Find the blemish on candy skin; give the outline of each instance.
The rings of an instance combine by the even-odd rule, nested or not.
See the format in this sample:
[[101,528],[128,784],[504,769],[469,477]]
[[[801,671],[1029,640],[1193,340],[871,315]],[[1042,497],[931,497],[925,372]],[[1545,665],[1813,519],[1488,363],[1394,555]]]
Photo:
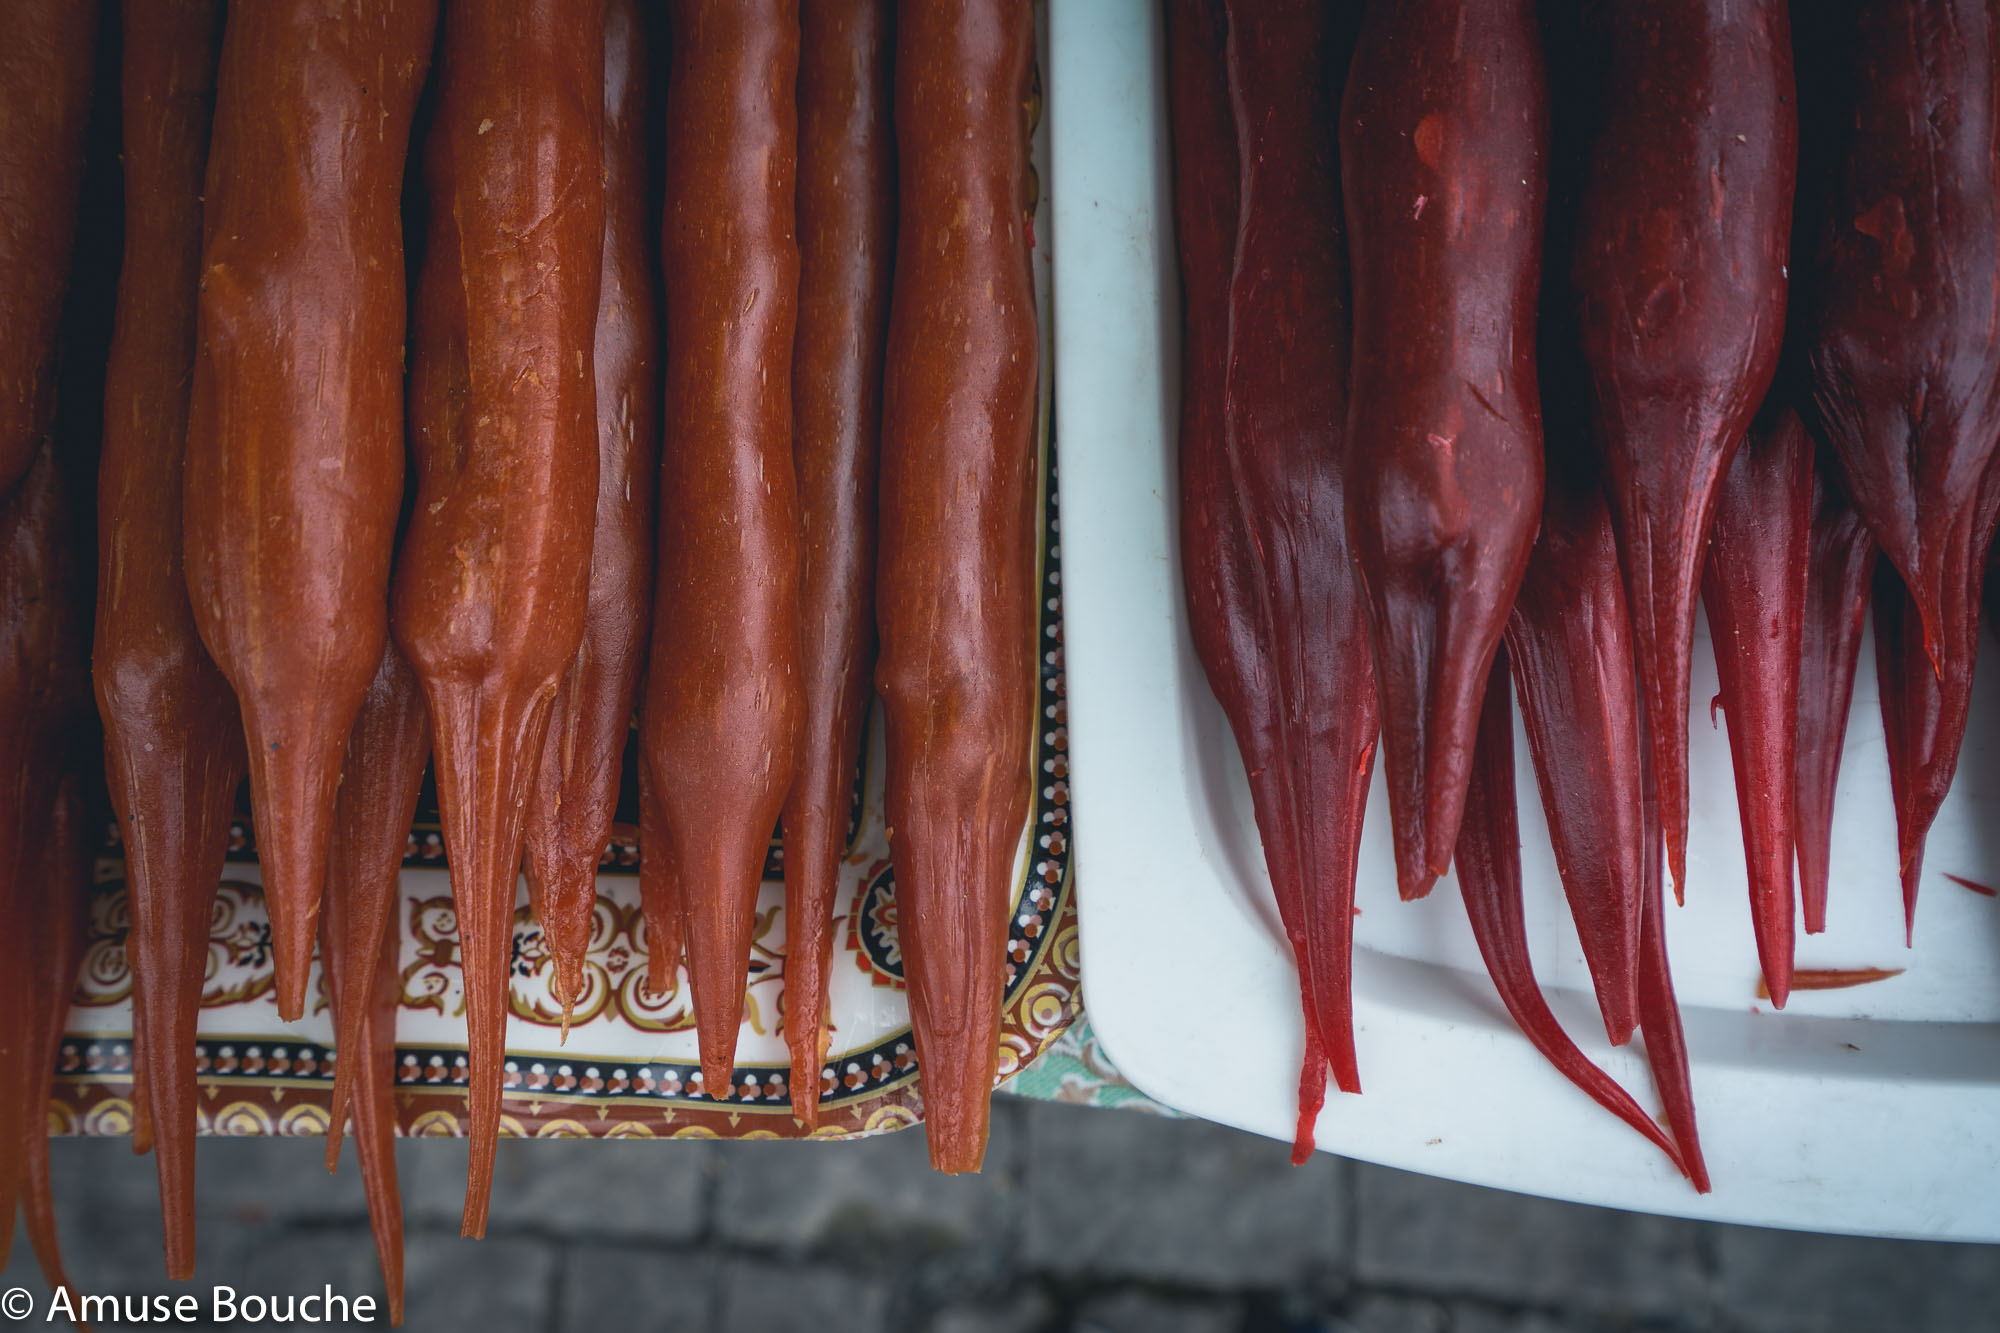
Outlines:
[[1428,167],[1436,168],[1441,158],[1444,144],[1444,125],[1442,112],[1432,112],[1421,120],[1413,135],[1413,142],[1420,160]]

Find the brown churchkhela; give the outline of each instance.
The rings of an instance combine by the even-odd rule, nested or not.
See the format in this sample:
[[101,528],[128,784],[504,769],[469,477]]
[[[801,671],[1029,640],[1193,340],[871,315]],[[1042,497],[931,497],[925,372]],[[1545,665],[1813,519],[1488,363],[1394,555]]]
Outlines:
[[[49,775],[56,786],[48,811],[49,822],[41,832],[40,892],[44,895],[41,920],[27,935],[35,950],[30,978],[32,1035],[23,1090],[25,1105],[38,1114],[52,1103],[57,1062],[87,946],[94,863],[85,792],[92,757],[87,752],[88,718],[78,718],[78,744],[68,750],[59,772]],[[55,1216],[46,1121],[32,1113],[22,1125],[27,1135],[22,1187],[26,1228],[44,1278],[51,1286],[71,1288],[72,1303],[77,1296],[63,1269]],[[68,660],[81,681],[86,664],[80,654]]]
[[609,838],[647,643],[651,608],[659,414],[658,337],[655,285],[657,250],[651,224],[647,137],[647,62],[644,27],[637,0],[610,0],[605,9],[604,214],[603,257],[594,346],[598,472],[587,603],[581,644],[554,699],[536,786],[526,812],[525,847],[535,913],[555,963],[554,991],[567,1019],[579,997],[596,904],[596,872]]
[[1719,485],[1702,587],[1728,730],[1745,849],[1752,920],[1767,993],[1779,1007],[1789,993],[1793,962],[1796,761],[1801,665],[1812,521],[1811,445],[1795,412],[1776,392],[1732,460]]
[[17,1201],[26,1203],[30,1235],[49,1281],[62,1284],[46,1164],[47,1116],[56,1052],[81,956],[90,864],[83,839],[82,783],[95,741],[89,685],[90,605],[86,550],[90,538],[58,458],[45,409],[39,450],[27,476],[0,505],[0,735],[0,964],[0,1264],[11,1248]]
[[884,401],[878,621],[882,654],[877,673],[887,730],[886,806],[897,885],[899,919],[932,1165],[946,1171],[977,1170],[983,1158],[996,1060],[1011,871],[1028,817],[1034,686],[1037,329],[1026,223],[1032,14],[1028,0],[941,0],[898,11],[896,74],[900,213]]
[[1341,155],[1353,277],[1354,331],[1346,455],[1348,532],[1367,589],[1400,892],[1407,898],[1422,896],[1449,865],[1457,835],[1488,671],[1527,561],[1541,511],[1544,468],[1534,349],[1547,161],[1546,91],[1533,3],[1528,0],[1412,0],[1368,8],[1341,112]]
[[1289,787],[1300,884],[1299,923],[1306,943],[1302,972],[1320,1042],[1341,1090],[1360,1092],[1351,1018],[1352,923],[1356,863],[1378,732],[1366,599],[1347,541],[1341,466],[1350,335],[1337,134],[1340,87],[1354,30],[1316,0],[1231,2],[1225,64],[1236,137],[1240,203],[1231,268],[1223,421],[1230,473],[1249,546],[1252,591],[1268,627],[1281,760]]
[[419,682],[391,640],[360,710],[346,752],[337,802],[321,928],[323,963],[336,1029],[335,1083],[327,1132],[327,1168],[334,1171],[348,1114],[352,1113],[366,1197],[392,1323],[400,1323],[403,1305],[402,1222],[395,1163],[394,1038],[400,987],[397,923],[399,876],[430,750],[428,719]]
[[76,230],[99,5],[92,0],[15,0],[7,6],[4,42],[0,42],[0,209],[0,495],[6,494],[25,475],[47,430],[52,409],[57,331]]
[[890,118],[893,7],[885,0],[804,0],[799,84],[798,215],[800,266],[797,330],[793,356],[793,417],[802,545],[800,665],[804,704],[797,771],[784,811],[786,918],[785,1028],[790,1046],[793,1108],[809,1128],[817,1126],[819,1077],[828,1046],[828,985],[838,880],[869,699],[875,644],[873,596],[882,373],[895,235],[895,140]]
[[533,790],[554,695],[577,653],[585,621],[598,458],[593,357],[604,228],[602,168],[605,39],[602,0],[538,0],[506,7],[454,6],[442,31],[436,119],[424,150],[430,226],[416,294],[411,358],[410,427],[419,478],[415,510],[396,565],[395,636],[422,684],[432,724],[435,773],[465,974],[470,1070],[470,1168],[462,1227],[467,1236],[484,1233],[499,1126],[512,921],[523,848],[523,812]]
[[[1813,267],[1815,301],[1810,332],[1813,408],[1854,505],[1909,594],[1911,622],[1897,631],[1910,645],[1898,664],[1882,654],[1884,705],[1931,717],[1890,747],[1907,921],[1912,922],[1924,840],[1954,774],[1969,707],[1981,588],[2000,503],[1990,468],[2000,435],[2000,20],[1986,0],[1888,0],[1844,5],[1819,21],[1841,24],[1849,99],[1837,122],[1846,130],[1835,157],[1833,191]],[[1934,679],[1918,679],[1926,659]]]
[[793,777],[803,706],[799,664],[799,514],[792,450],[792,361],[799,262],[794,227],[799,27],[796,0],[750,0],[725,6],[677,0],[671,7],[673,64],[666,111],[667,199],[662,242],[668,363],[652,649],[642,712],[643,763],[665,844],[648,843],[641,867],[655,994],[672,985],[665,914],[681,902],[705,1090],[728,1096],[764,854]]
[[436,0],[407,0],[333,12],[314,0],[235,5],[227,23],[207,170],[199,321],[184,478],[186,576],[200,636],[234,689],[242,712],[281,1016],[302,1016],[342,754],[386,635],[391,551],[403,484],[404,264],[399,206],[411,118],[431,50]]
[[1275,902],[1298,970],[1305,1032],[1294,1148],[1294,1160],[1305,1160],[1325,1094],[1327,1063],[1313,1007],[1292,787],[1279,740],[1279,704],[1271,662],[1269,620],[1259,597],[1250,540],[1231,474],[1224,415],[1230,344],[1229,296],[1239,214],[1240,174],[1225,63],[1227,17],[1221,0],[1173,0],[1167,8],[1169,97],[1174,153],[1174,203],[1183,300],[1181,399],[1179,450],[1181,560],[1194,648],[1241,751]]
[[1686,887],[1688,693],[1695,602],[1716,495],[1724,471],[1772,380],[1783,336],[1796,140],[1791,51],[1785,0],[1688,0],[1674,5],[1602,4],[1597,11],[1609,30],[1604,79],[1573,262],[1583,348],[1592,379],[1596,438],[1603,453],[1652,744],[1668,857],[1678,894]]
[[134,1063],[145,1070],[133,1092],[155,1137],[169,1277],[191,1278],[194,1264],[195,1028],[207,963],[210,917],[246,760],[236,699],[197,634],[183,569],[181,476],[186,443],[202,237],[202,195],[222,25],[221,0],[126,0],[123,30],[124,253],[106,382],[98,490],[98,581],[93,670],[110,795],[122,829],[131,929],[125,946],[133,974]]

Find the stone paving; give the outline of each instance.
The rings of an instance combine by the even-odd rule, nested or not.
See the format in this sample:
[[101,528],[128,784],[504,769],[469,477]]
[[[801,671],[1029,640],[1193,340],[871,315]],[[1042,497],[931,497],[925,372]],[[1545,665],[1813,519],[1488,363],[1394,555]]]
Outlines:
[[[999,1098],[987,1171],[957,1180],[929,1173],[920,1132],[846,1144],[502,1141],[488,1239],[457,1239],[464,1145],[432,1139],[399,1145],[407,1228],[407,1327],[413,1330],[675,1330],[842,1333],[1573,1333],[1596,1330],[1720,1333],[1843,1333],[1847,1330],[2000,1330],[2000,1248],[1820,1237],[1678,1221],[1542,1201],[1321,1156],[1303,1169],[1287,1166],[1285,1146],[1199,1122]],[[174,1288],[161,1277],[154,1169],[115,1140],[57,1142],[53,1158],[68,1258],[81,1288],[99,1293],[207,1292],[220,1282],[246,1293],[380,1292],[352,1153],[337,1178],[324,1174],[320,1140],[217,1140],[200,1145],[200,1271],[194,1287]],[[44,1293],[21,1239],[2,1281]]]

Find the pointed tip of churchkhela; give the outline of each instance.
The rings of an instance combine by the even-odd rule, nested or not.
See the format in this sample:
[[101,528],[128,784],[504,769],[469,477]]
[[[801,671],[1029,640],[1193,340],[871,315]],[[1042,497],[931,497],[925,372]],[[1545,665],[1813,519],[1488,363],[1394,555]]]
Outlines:
[[1924,857],[1923,843],[1920,839],[1916,846],[1904,849],[1900,875],[1906,931],[1906,948],[1913,947],[1915,910]]
[[[920,1076],[924,1108],[924,1124],[929,1158],[933,1169],[946,1174],[975,1173],[981,1170],[988,1140],[995,1061],[989,1057],[982,1059],[974,1043],[939,1040],[934,1034],[928,1043],[921,1028],[916,1033],[920,1055]],[[931,1059],[922,1058],[925,1053],[934,1053]]]
[[1545,496],[1541,528],[1510,617],[1505,642],[1557,867],[1607,1036],[1614,1046],[1627,1044],[1639,1022],[1638,980],[1643,890],[1643,792],[1639,773],[1645,751],[1627,605],[1608,510],[1596,470],[1586,461],[1558,456]]
[[[1326,1100],[1328,1061],[1315,1026],[1308,1015],[1299,1081],[1295,1130],[1290,1159],[1292,1166],[1302,1165],[1310,1160],[1315,1149],[1316,1122]],[[1348,1091],[1359,1092],[1358,1079],[1355,1087]]]
[[1387,783],[1400,898],[1406,902],[1424,898],[1450,869],[1463,813],[1486,676],[1505,617],[1505,604],[1494,621],[1490,642],[1439,602],[1450,594],[1435,588],[1424,597],[1382,597],[1381,631],[1375,634],[1383,759]]
[[[789,1091],[793,1113],[809,1133],[817,1130],[819,1122],[820,1071],[825,1065],[829,1048],[829,1035],[821,1004],[821,1015],[808,1021],[788,1007],[786,1014],[790,1082]],[[788,970],[786,1000],[789,1007],[791,978]]]
[[[745,1005],[745,983],[755,935],[757,903],[766,849],[777,814],[771,810],[767,817],[751,814],[729,832],[718,828],[696,856],[669,859],[656,853],[641,856],[641,887],[649,939],[648,988],[653,994],[668,994],[677,980],[676,965],[685,960],[705,1092],[720,1101],[732,1095],[735,1054]],[[690,883],[711,886],[698,896],[685,893]]]
[[793,1061],[793,1072],[789,1090],[793,1115],[810,1135],[819,1129],[819,1081],[816,1075],[810,1073],[803,1077],[799,1075],[796,1054]]
[[1796,925],[1797,765],[1799,702],[1813,511],[1811,447],[1800,420],[1782,396],[1773,395],[1719,479],[1702,588],[1722,696],[1727,702],[1728,738],[1745,853],[1753,928],[1766,985],[1774,1005],[1780,1008],[1791,987]]
[[363,996],[371,1009],[361,1039],[361,1056],[372,1065],[358,1077],[355,1111],[355,1137],[376,1251],[383,1278],[391,1325],[401,1325],[404,1308],[404,1242],[403,1219],[395,1156],[395,1106],[393,1092],[393,1037],[383,1038],[378,1025],[386,1022],[393,1028],[397,998],[395,937],[392,932],[385,940],[374,985]]
[[704,949],[690,948],[690,977],[704,1093],[718,1101],[727,1099],[734,1093],[734,1059],[742,1022],[744,965],[736,960],[749,958],[749,930],[740,931],[744,944],[740,953],[729,945],[722,946],[727,958],[703,959]]
[[1685,1175],[1688,1170],[1675,1143],[1623,1088],[1576,1047],[1548,1007],[1532,969],[1524,922],[1514,777],[1511,681],[1504,646],[1492,664],[1479,723],[1476,756],[1470,767],[1466,811],[1460,830],[1457,861],[1462,898],[1483,960],[1509,1014],[1539,1052],[1573,1084],[1652,1143]]
[[1688,1055],[1677,999],[1673,986],[1666,940],[1663,881],[1663,840],[1651,763],[1642,751],[1640,772],[1644,809],[1642,915],[1639,969],[1639,1000],[1644,1050],[1684,1172],[1698,1193],[1711,1193],[1711,1183],[1699,1138]]
[[574,1006],[582,991],[585,959],[588,952],[597,897],[596,885],[599,855],[567,846],[545,826],[540,811],[530,810],[524,861],[533,911],[552,962],[551,993],[563,1007],[563,1037],[565,1042]]
[[845,798],[858,757],[851,748],[833,751],[847,762],[827,763],[825,751],[807,743],[782,819],[786,936],[785,987],[782,999],[794,1113],[810,1132],[817,1129],[820,1074],[829,1053],[828,1009],[834,921],[845,829]]
[[[1885,559],[1877,564],[1874,603],[1876,660],[1885,743],[1898,828],[1899,872],[1903,896],[1907,941],[1913,938],[1915,911],[1926,837],[1950,789],[1969,715],[1979,628],[1976,614],[1966,618],[1954,650],[1945,654],[1940,673],[1917,631],[1915,607],[1905,585]],[[1974,573],[1967,606],[1977,608],[1983,563]]]
[[1676,902],[1684,905],[1687,884],[1689,708],[1692,642],[1700,575],[1707,544],[1706,526],[1683,535],[1648,527],[1644,515],[1620,517],[1621,504],[1613,502],[1613,514],[1619,521],[1619,559],[1626,581],[1640,688],[1649,730],[1651,755],[1669,875]]
[[[22,1126],[28,1135],[21,1190],[27,1231],[45,1281],[69,1294],[74,1309],[78,1294],[62,1264],[48,1157],[48,1133],[43,1111],[51,1100],[58,1054],[85,951],[92,865],[85,832],[86,818],[81,760],[73,754],[52,799],[40,859],[43,901],[38,929],[29,932],[40,952],[35,966],[32,1040],[28,1047],[31,1075],[26,1081],[30,1119]],[[187,1227],[188,1276],[192,1275],[192,1224]],[[80,661],[67,664],[80,671]]]
[[[277,1006],[281,1020],[294,1023],[304,1016],[340,767],[347,739],[344,730],[335,746],[325,737],[310,735],[295,741],[273,739],[275,730],[259,709],[246,702],[243,715],[250,744],[250,773],[259,867],[270,926]],[[284,718],[304,730],[312,730],[309,719]]]
[[[582,964],[579,958],[558,959],[554,980],[559,988],[558,997],[562,1010],[561,1040],[565,1044],[574,1019],[575,1006],[582,994],[584,985]],[[595,892],[593,875],[592,895],[594,899]]]
[[[1358,670],[1336,670],[1333,675],[1364,691],[1359,709],[1346,700],[1322,699],[1317,710],[1323,713],[1301,772],[1297,803],[1309,815],[1297,822],[1307,850],[1307,877],[1297,892],[1298,939],[1295,943],[1308,1028],[1323,1066],[1330,1063],[1337,1086],[1346,1093],[1361,1092],[1354,1035],[1352,998],[1354,899],[1358,855],[1377,738],[1377,726],[1365,659]],[[1325,1084],[1324,1066],[1317,1077]]]
[[142,784],[162,787],[160,792],[140,792],[141,782],[131,782],[122,794],[128,816],[128,903],[131,920],[126,949],[136,983],[132,1001],[134,1076],[131,1098],[136,1139],[143,1121],[145,1149],[154,1153],[168,1250],[183,1277],[192,1273],[197,1089],[192,1061],[153,1060],[153,1052],[192,1051],[202,980],[199,968],[189,973],[180,960],[204,953],[209,930],[209,910],[223,865],[229,819],[237,784],[233,775],[208,785],[204,800],[201,781]]
[[549,692],[508,687],[442,691],[432,679],[425,688],[432,722],[434,776],[445,840],[465,985],[468,1046],[468,1178],[461,1235],[483,1237],[488,1213],[501,1116],[513,918],[522,860],[522,821],[549,713]]

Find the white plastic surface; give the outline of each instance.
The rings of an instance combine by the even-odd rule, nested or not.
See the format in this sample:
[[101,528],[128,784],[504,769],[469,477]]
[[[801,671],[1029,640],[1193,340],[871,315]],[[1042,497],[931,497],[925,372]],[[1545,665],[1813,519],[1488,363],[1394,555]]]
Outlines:
[[[1316,1127],[1320,1146],[1349,1156],[1486,1185],[1630,1209],[1793,1228],[1918,1237],[2000,1241],[2000,901],[1958,887],[1945,874],[2000,884],[2000,662],[1985,653],[1957,783],[1930,837],[1914,949],[1903,947],[1894,832],[1871,651],[1864,642],[1836,810],[1828,932],[1799,938],[1799,967],[1904,967],[1904,975],[1855,989],[1796,993],[1782,1014],[1760,999],[1726,730],[1709,725],[1715,671],[1703,623],[1696,642],[1688,905],[1668,908],[1670,949],[1691,1051],[1699,1122],[1715,1192],[1699,1197],[1661,1155],[1546,1065],[1507,1019],[1478,959],[1453,879],[1416,905],[1397,902],[1379,767],[1361,857],[1354,1002],[1364,1096],[1331,1095]],[[1057,396],[1073,793],[1083,837],[1076,847],[1084,974],[1090,1019],[1120,1071],[1155,1099],[1192,1114],[1289,1140],[1303,1037],[1294,970],[1278,929],[1235,746],[1188,639],[1175,533],[1179,293],[1173,243],[1160,7],[1148,0],[1094,0],[1052,7],[1051,74]],[[1560,892],[1524,743],[1517,746],[1528,925],[1537,969],[1557,1014],[1581,1046],[1648,1106],[1659,1106],[1639,1051],[1607,1045]]]

